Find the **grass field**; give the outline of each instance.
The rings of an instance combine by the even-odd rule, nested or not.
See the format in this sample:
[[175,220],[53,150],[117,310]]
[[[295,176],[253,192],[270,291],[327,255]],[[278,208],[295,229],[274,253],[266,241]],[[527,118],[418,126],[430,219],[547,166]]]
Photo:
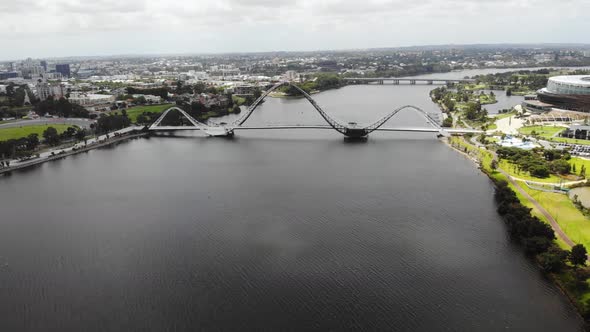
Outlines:
[[127,109],[127,114],[130,120],[134,123],[137,121],[137,117],[141,114],[145,112],[157,113],[161,113],[165,111],[167,109],[175,105],[173,104],[165,104],[163,105],[157,105],[141,106],[137,106]]
[[244,104],[246,102],[246,98],[238,96],[232,96],[233,101],[240,106]]
[[573,144],[582,145],[590,145],[590,141],[586,140],[575,139],[569,138],[559,137],[558,137],[551,138],[551,141],[556,142]]
[[590,219],[583,215],[575,206],[568,196],[563,194],[551,193],[544,192],[533,190],[523,185],[523,189],[536,200],[553,216],[570,239],[576,243],[582,243],[586,248],[590,248]]
[[37,125],[18,127],[4,128],[0,129],[0,141],[25,137],[33,133],[37,133],[42,140],[42,133],[49,127],[53,127],[60,133],[64,132],[69,127],[76,127],[72,125],[56,124],[51,125]]
[[510,117],[516,114],[516,112],[510,112],[506,113],[500,113],[496,115],[493,116],[493,119],[497,121],[498,120]]
[[[555,218],[566,233],[571,239],[577,243],[582,243],[587,247],[590,243],[590,220],[580,212],[566,195],[553,193],[546,193],[530,189],[522,182],[522,188],[534,198]],[[509,187],[514,191],[522,204],[531,209],[531,213],[544,222],[549,223],[546,217],[526,198],[517,190],[516,186],[512,185],[502,173],[491,169],[490,165],[492,158],[491,153],[485,150],[480,149],[466,142],[462,138],[454,137],[449,142],[459,145],[462,149],[466,149],[469,154],[479,156],[482,168],[488,172],[492,178],[508,182]],[[556,243],[563,249],[570,249],[566,243],[557,238]],[[501,164],[506,162],[502,161],[499,165],[501,169],[510,174],[508,167]],[[547,178],[546,181],[551,182],[559,182],[559,179]],[[543,182],[536,178],[531,178],[536,181]],[[522,174],[516,177],[525,178]]]
[[572,157],[569,161],[571,165],[576,167],[576,172],[571,171],[577,175],[580,175],[580,170],[581,172],[582,165],[584,165],[586,170],[586,177],[590,177],[590,160],[583,159],[576,157]]
[[557,134],[565,130],[566,129],[565,127],[549,126],[530,126],[526,127],[523,127],[519,129],[519,133],[526,135],[532,135],[533,130],[539,137],[548,138],[554,139],[553,135]]
[[490,95],[480,95],[479,98],[481,105],[493,104],[497,103],[497,101],[495,97],[491,97]]
[[[505,172],[512,176],[516,178],[538,182],[549,183],[559,183],[561,180],[561,178],[553,174],[546,178],[539,178],[531,176],[528,172],[523,172],[525,171],[518,172],[515,165],[506,160],[500,160],[499,165]],[[590,175],[590,169],[589,172]]]

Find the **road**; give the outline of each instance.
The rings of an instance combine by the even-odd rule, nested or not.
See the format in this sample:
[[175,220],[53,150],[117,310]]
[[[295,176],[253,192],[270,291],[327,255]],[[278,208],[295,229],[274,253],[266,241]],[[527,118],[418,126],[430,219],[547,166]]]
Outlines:
[[[80,147],[84,146],[84,143],[78,143],[71,147],[65,148],[57,148],[47,151],[40,153],[39,158],[33,160],[37,161],[45,159],[52,157],[52,153],[55,155],[62,151],[67,153],[72,151],[75,146]],[[131,126],[111,133],[110,132],[109,137],[113,138],[115,133],[121,134],[125,134],[134,130],[140,130],[144,127]],[[107,139],[106,135],[103,135],[96,138],[87,139],[87,145],[95,144],[93,143],[104,141]],[[27,164],[31,162],[31,160],[22,161],[22,162],[15,159],[10,161],[10,166],[19,166],[23,164]]]
[[41,119],[29,120],[23,120],[19,121],[0,124],[0,129],[5,128],[10,128],[27,126],[38,125],[65,124],[78,126],[84,128],[89,128],[90,124],[94,122],[93,120],[82,118],[39,118]]

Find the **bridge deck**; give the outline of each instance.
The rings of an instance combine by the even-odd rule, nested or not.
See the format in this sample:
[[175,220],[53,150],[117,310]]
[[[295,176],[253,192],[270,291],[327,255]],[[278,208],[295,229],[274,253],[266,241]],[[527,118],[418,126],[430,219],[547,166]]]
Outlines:
[[376,77],[372,78],[368,77],[363,77],[361,78],[343,78],[344,81],[391,81],[410,82],[414,81],[427,82],[431,81],[434,82],[467,82],[471,83],[477,81],[474,79],[454,79],[448,78],[450,79],[438,78],[408,78]]
[[[269,125],[267,126],[243,126],[234,128],[234,131],[241,130],[280,130],[303,129],[319,129],[323,130],[326,129],[333,130],[332,126],[324,125]],[[375,131],[392,132],[429,132],[436,133],[441,131],[439,129],[431,127],[427,128],[419,127],[392,127],[390,128],[380,128]],[[165,131],[188,130],[201,130],[197,127],[187,126],[162,126],[150,129],[153,131]],[[449,128],[444,130],[449,133],[484,133],[481,130],[467,129]],[[218,127],[220,132],[224,130],[220,127]],[[215,126],[210,128],[214,130]]]

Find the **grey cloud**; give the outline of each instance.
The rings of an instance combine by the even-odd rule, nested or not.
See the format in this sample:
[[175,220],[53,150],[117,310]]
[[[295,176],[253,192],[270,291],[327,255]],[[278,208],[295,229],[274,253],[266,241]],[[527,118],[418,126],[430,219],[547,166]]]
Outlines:
[[[25,52],[19,50],[39,42],[39,29],[43,31],[43,44],[69,54],[101,49],[108,53],[127,53],[126,45],[133,49],[151,47],[155,50],[159,47],[173,48],[177,51],[257,51],[260,45],[278,50],[321,48],[343,48],[410,45],[419,43],[506,42],[589,42],[590,20],[586,19],[590,8],[589,0],[344,0],[180,0],[173,1],[149,0],[0,0],[0,18],[5,28],[0,30],[0,37],[3,41],[3,54]],[[577,28],[568,30],[565,25],[555,29],[549,23],[557,19]],[[59,46],[63,35],[68,37],[70,48]],[[526,29],[514,28],[526,23]],[[142,40],[141,44],[132,44],[134,40]]]

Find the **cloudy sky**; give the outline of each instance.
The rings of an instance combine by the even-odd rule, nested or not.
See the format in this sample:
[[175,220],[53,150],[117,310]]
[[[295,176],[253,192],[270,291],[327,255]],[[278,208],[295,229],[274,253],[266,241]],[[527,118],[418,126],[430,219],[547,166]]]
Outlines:
[[0,0],[0,60],[30,57],[162,53],[206,53],[221,52],[338,49],[443,44],[550,42],[571,43],[590,43],[590,0],[287,0],[11,0]]

